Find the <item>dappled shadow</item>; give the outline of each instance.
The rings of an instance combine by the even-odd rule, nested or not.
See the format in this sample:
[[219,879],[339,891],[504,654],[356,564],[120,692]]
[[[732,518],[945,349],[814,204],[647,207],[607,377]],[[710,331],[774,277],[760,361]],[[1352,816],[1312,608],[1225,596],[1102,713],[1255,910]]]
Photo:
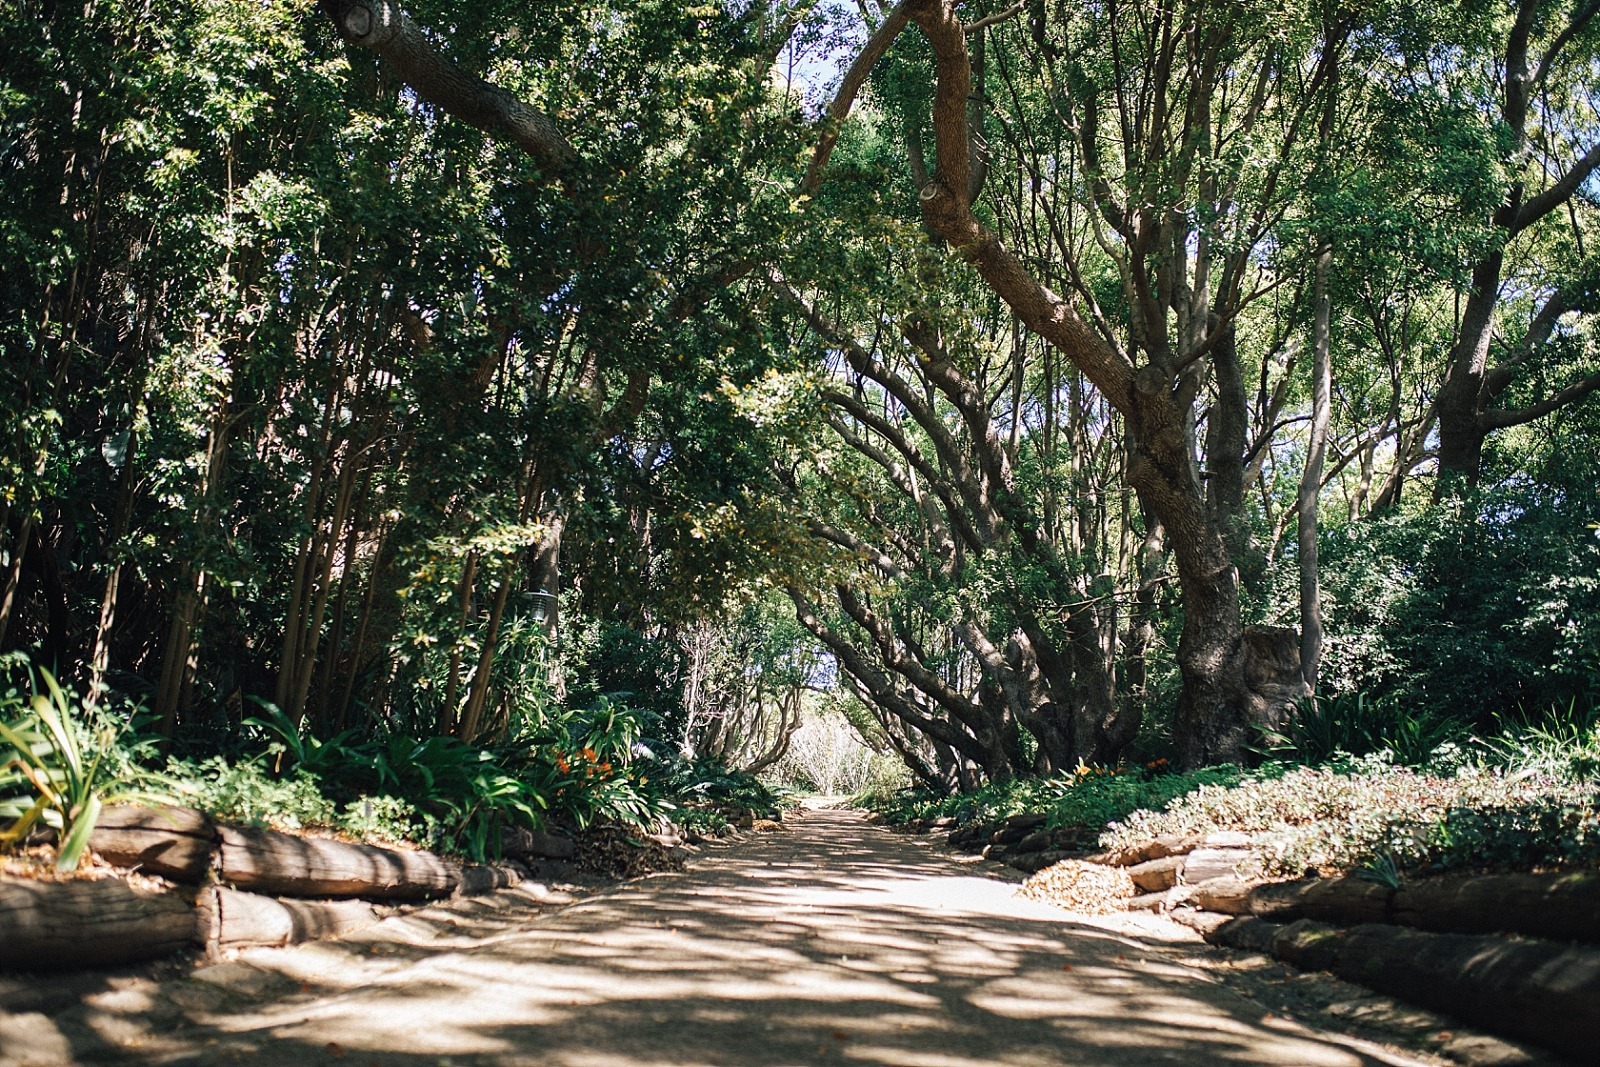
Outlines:
[[[756,838],[706,857],[688,871],[631,882],[539,919],[512,906],[413,922],[407,933],[247,957],[277,990],[185,1014],[183,1029],[150,1035],[148,1048],[78,1040],[65,1062],[339,1064],[609,1067],[834,1064],[976,1067],[980,1065],[1304,1064],[1352,1065],[1397,1061],[1278,1019],[1183,967],[1171,946],[1066,921],[1062,912],[1015,897],[1005,884],[982,878],[916,842],[886,834],[853,813],[819,811],[798,829]],[[332,954],[363,966],[353,982]]]

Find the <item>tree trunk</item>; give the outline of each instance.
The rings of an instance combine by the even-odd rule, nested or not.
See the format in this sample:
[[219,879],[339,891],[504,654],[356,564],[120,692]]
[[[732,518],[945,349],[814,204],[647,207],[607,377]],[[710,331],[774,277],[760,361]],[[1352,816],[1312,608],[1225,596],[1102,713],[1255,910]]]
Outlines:
[[1331,247],[1325,246],[1318,254],[1315,271],[1313,359],[1313,407],[1307,455],[1297,498],[1299,590],[1301,623],[1300,654],[1301,672],[1309,692],[1316,693],[1323,638],[1318,559],[1319,545],[1318,499],[1324,466],[1331,405],[1331,299],[1329,291],[1332,257]]

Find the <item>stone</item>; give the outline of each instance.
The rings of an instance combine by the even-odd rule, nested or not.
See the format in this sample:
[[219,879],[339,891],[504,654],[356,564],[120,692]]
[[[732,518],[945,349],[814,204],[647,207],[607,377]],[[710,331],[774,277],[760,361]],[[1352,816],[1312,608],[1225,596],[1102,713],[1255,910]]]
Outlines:
[[1061,850],[1046,850],[1009,855],[1004,861],[1009,867],[1031,874],[1051,866],[1069,857],[1069,853]]
[[520,828],[506,831],[503,842],[502,853],[510,858],[517,859],[531,857],[565,860],[574,858],[577,854],[577,845],[573,840],[562,835],[544,831],[532,831]]
[[1127,867],[1129,875],[1140,889],[1150,892],[1166,890],[1177,884],[1180,870],[1184,861],[1183,856],[1167,856]]
[[1251,907],[1250,893],[1255,883],[1232,875],[1228,875],[1203,882],[1195,887],[1193,897],[1198,907],[1206,911],[1234,915],[1249,914]]
[[1255,853],[1249,849],[1235,848],[1218,849],[1214,848],[1198,848],[1186,854],[1181,873],[1183,881],[1189,884],[1200,884],[1216,878],[1236,876],[1241,868],[1255,861]]
[[1053,847],[1056,843],[1055,832],[1050,830],[1037,830],[1022,838],[1016,843],[1015,851],[1021,853],[1041,851]]
[[1043,825],[1049,817],[1043,813],[1025,813],[1002,820],[1000,826],[990,837],[990,843],[995,844],[1010,845],[1021,841]]
[[1150,861],[1187,853],[1198,845],[1200,839],[1191,835],[1166,835],[1143,842],[1089,857],[1087,861],[1120,866],[1133,866]]

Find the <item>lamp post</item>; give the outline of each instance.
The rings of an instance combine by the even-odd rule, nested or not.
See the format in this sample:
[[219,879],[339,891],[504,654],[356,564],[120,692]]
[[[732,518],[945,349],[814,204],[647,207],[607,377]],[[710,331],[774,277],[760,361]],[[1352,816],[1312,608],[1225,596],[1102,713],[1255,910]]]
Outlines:
[[534,623],[543,627],[547,625],[558,602],[557,596],[543,589],[523,594],[529,600],[529,615]]

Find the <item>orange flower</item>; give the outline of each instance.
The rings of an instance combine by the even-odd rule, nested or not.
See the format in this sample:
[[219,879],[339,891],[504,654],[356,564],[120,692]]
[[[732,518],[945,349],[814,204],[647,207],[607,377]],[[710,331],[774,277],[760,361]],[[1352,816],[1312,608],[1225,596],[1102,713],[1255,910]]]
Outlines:
[[568,772],[570,770],[570,766],[567,760],[563,757],[558,755],[556,761],[556,765],[559,770],[564,773]]

